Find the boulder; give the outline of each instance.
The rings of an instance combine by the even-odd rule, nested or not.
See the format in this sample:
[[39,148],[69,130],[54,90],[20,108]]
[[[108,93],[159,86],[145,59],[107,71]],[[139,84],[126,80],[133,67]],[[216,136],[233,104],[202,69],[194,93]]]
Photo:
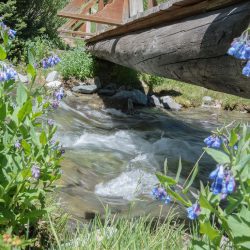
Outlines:
[[27,75],[23,75],[19,73],[18,74],[18,78],[20,82],[24,83],[28,83],[29,80]]
[[150,98],[150,103],[156,107],[163,107],[163,105],[160,101],[158,97],[154,95],[153,94]]
[[100,89],[98,92],[98,94],[106,96],[113,96],[116,92],[117,91],[113,89],[109,89],[103,88],[105,89]]
[[56,89],[60,87],[61,87],[62,83],[63,82],[57,81],[51,81],[53,82],[49,82],[45,85],[49,88]]
[[99,88],[103,87],[102,86],[101,82],[99,77],[98,76],[94,78],[94,84]]
[[96,92],[98,88],[96,85],[79,85],[81,86],[76,86],[72,88],[72,91],[75,92],[85,94],[92,94]]
[[181,109],[182,107],[183,106],[174,101],[172,97],[168,96],[163,96],[165,97],[161,97],[161,98],[164,108],[173,110],[177,111]]
[[49,73],[46,78],[46,82],[50,82],[57,81],[59,78],[59,73],[57,71],[53,71]]
[[112,98],[115,99],[131,99],[134,104],[145,105],[143,106],[147,105],[148,101],[147,96],[139,90],[133,90],[131,91],[123,90],[115,94]]

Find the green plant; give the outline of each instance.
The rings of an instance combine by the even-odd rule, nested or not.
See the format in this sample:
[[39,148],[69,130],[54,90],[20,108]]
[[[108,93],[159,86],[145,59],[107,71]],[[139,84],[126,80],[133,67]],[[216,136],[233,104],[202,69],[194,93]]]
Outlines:
[[133,250],[144,249],[156,250],[161,249],[176,249],[174,250],[182,249],[188,241],[187,235],[186,235],[183,223],[177,223],[176,214],[171,210],[166,218],[159,218],[153,219],[145,216],[134,218],[123,218],[107,213],[103,217],[97,216],[95,218],[89,225],[78,223],[75,230],[70,229],[68,228],[58,233],[56,223],[55,225],[51,219],[51,226],[55,236],[57,239],[57,244],[51,249],[72,250],[78,249],[81,250],[93,250],[91,249],[100,250],[117,250],[122,249],[124,250],[129,249]]
[[[51,120],[47,118],[49,112],[51,112],[51,104],[49,98],[44,98],[43,89],[34,87],[36,72],[33,65],[34,59],[31,53],[29,56],[31,62],[27,66],[27,71],[30,81],[30,85],[26,86],[16,80],[17,74],[14,69],[4,63],[8,52],[8,46],[11,42],[8,37],[8,29],[4,30],[0,30],[2,43],[0,47],[0,152],[0,233],[11,234],[29,238],[33,233],[36,227],[37,223],[51,208],[46,205],[46,198],[49,193],[54,191],[55,187],[55,181],[59,179],[61,175],[61,169],[59,164],[62,153],[58,142],[51,142],[56,131],[56,127]],[[62,93],[56,93],[56,98],[61,99]],[[10,237],[15,240],[15,235]]]
[[[158,172],[157,176],[161,184],[154,191],[156,198],[163,200],[168,199],[172,199],[187,207],[188,217],[193,220],[197,230],[193,237],[190,249],[228,249],[228,247],[234,249],[250,249],[250,232],[249,230],[250,220],[250,134],[249,127],[239,125],[229,131],[226,127],[216,131],[204,141],[207,145],[202,156],[205,152],[212,157],[217,164],[216,168],[209,176],[211,183],[205,186],[201,183],[200,190],[197,194],[189,190],[199,170],[199,162],[200,158],[194,167],[191,175],[183,185],[179,183],[179,177],[182,169],[181,160],[175,179]],[[193,196],[196,201],[193,205],[189,198],[188,193]]]
[[59,66],[58,65],[58,69],[65,80],[73,77],[77,79],[82,80],[93,76],[94,68],[94,63],[93,59],[89,53],[86,50],[83,44],[78,44],[77,47],[70,50],[64,51],[61,55],[61,62]]

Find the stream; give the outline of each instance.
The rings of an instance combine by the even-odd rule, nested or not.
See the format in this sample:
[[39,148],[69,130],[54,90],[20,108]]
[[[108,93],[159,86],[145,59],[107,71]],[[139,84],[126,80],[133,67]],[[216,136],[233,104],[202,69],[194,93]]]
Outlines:
[[[177,170],[180,155],[183,163],[182,182],[187,177],[196,161],[202,153],[203,141],[205,137],[209,135],[211,130],[235,120],[249,122],[250,115],[237,112],[228,112],[215,109],[190,109],[177,112],[171,112],[154,108],[137,108],[134,115],[128,115],[114,108],[97,108],[90,104],[93,97],[81,98],[70,97],[65,99],[53,117],[58,125],[57,139],[61,141],[66,150],[62,164],[63,168],[62,188],[60,190],[60,199],[64,208],[74,216],[81,219],[89,219],[93,213],[104,213],[108,205],[112,213],[140,215],[145,214],[157,215],[168,212],[167,206],[162,207],[158,201],[154,201],[151,196],[152,187],[158,182],[155,176],[155,171],[163,171],[164,159],[168,159],[169,174],[174,176]],[[207,175],[214,167],[212,160],[207,156],[202,159],[200,163],[199,179],[206,181]]]

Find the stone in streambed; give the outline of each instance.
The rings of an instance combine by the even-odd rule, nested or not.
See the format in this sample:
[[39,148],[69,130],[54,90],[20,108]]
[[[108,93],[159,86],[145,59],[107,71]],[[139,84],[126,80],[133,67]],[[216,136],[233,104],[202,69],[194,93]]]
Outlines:
[[164,108],[173,110],[177,111],[181,110],[182,106],[183,105],[181,105],[176,102],[169,96],[163,96],[165,97],[161,97],[161,98]]
[[52,89],[56,89],[60,87],[61,87],[62,83],[63,82],[57,81],[53,81],[46,84],[47,87]]
[[133,90],[131,91],[123,90],[115,94],[112,98],[115,99],[120,99],[122,100],[127,99],[131,99],[134,104],[137,104],[146,106],[148,102],[148,99],[146,95],[139,90]]
[[150,98],[150,103],[154,105],[156,107],[163,107],[163,105],[160,101],[158,97],[154,95],[153,94]]
[[50,82],[57,81],[59,78],[59,73],[57,71],[53,71],[49,73],[46,78],[46,82]]
[[99,88],[95,85],[79,85],[81,86],[76,86],[72,88],[72,91],[78,93],[87,94],[91,94],[95,93],[98,89]]

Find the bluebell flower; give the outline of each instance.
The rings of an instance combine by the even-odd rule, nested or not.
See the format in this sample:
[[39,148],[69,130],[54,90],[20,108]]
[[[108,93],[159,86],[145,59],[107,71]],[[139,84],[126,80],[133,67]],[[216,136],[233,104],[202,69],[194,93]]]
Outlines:
[[64,90],[65,89],[61,88],[59,90],[54,93],[55,98],[56,96],[57,101],[61,101],[63,99],[64,95]]
[[190,207],[186,209],[188,214],[188,218],[192,220],[196,219],[200,215],[201,211],[200,205],[197,203],[194,204]]
[[245,67],[243,68],[242,73],[244,75],[247,77],[250,77],[250,61],[249,59]]
[[58,64],[61,60],[57,55],[53,55],[49,57],[42,60],[42,67],[45,69],[52,67]]
[[19,141],[16,141],[15,145],[14,145],[16,149],[20,149],[21,147],[21,145]]
[[37,181],[40,177],[40,169],[37,165],[33,165],[31,169],[32,177],[36,179]]
[[157,200],[164,201],[165,204],[169,204],[171,202],[171,198],[167,193],[165,189],[161,187],[155,187],[154,189],[153,187],[152,193],[153,197]]
[[218,149],[220,148],[222,144],[222,140],[217,136],[212,135],[212,136],[207,137],[204,141],[204,143],[208,146],[206,147],[210,147],[213,148]]
[[15,30],[11,29],[6,25],[5,26],[4,22],[0,22],[0,28],[4,31],[6,31],[11,39],[14,39],[16,35],[17,32]]
[[11,67],[2,62],[1,64],[0,62],[0,82],[8,81],[11,80],[15,80],[17,77],[17,72]]
[[57,109],[58,108],[60,103],[59,102],[58,100],[53,100],[51,104],[51,107],[52,105],[53,109]]

